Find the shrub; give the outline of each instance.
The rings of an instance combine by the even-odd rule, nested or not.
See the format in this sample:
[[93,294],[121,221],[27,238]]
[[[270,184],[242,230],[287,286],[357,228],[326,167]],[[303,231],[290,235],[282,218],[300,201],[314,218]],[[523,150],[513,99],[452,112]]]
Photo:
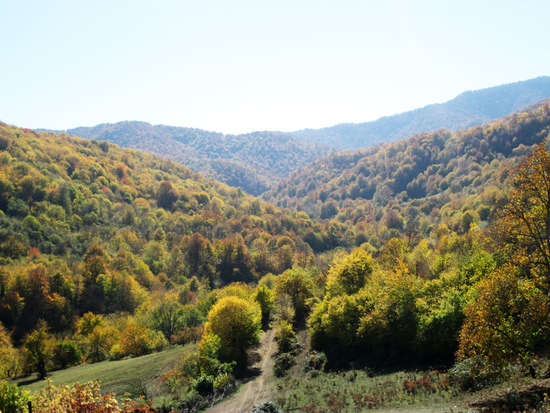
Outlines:
[[327,362],[327,358],[324,352],[311,351],[305,358],[303,363],[302,368],[304,372],[315,370],[320,370],[320,371],[324,370]]
[[185,397],[176,402],[172,409],[178,411],[196,411],[200,409],[204,404],[204,399],[199,393],[195,391],[191,391],[185,395]]
[[275,330],[275,335],[280,353],[286,353],[291,351],[296,340],[296,336],[292,326],[290,322],[283,320],[277,326]]
[[273,369],[274,373],[276,377],[280,377],[284,376],[289,369],[295,364],[295,358],[291,354],[287,353],[283,353],[276,357]]
[[30,401],[30,395],[27,391],[23,391],[18,388],[16,384],[12,385],[5,381],[0,381],[0,411],[4,413],[17,413],[26,411],[28,402]]
[[266,401],[261,403],[254,406],[250,412],[251,413],[283,413],[283,412],[274,402],[270,401]]
[[193,389],[202,396],[203,396],[207,395],[213,392],[214,386],[214,378],[211,376],[201,376],[194,381]]
[[512,365],[508,365],[503,368],[497,367],[489,363],[481,357],[466,358],[455,364],[449,371],[450,378],[454,384],[464,391],[471,390],[478,390],[501,382],[511,375],[516,366]]
[[102,394],[98,382],[89,382],[84,384],[75,383],[74,385],[70,386],[65,385],[57,387],[50,384],[46,387],[35,394],[35,400],[33,412],[38,413],[63,412],[69,413],[92,412],[114,413],[120,411],[117,401],[112,393]]

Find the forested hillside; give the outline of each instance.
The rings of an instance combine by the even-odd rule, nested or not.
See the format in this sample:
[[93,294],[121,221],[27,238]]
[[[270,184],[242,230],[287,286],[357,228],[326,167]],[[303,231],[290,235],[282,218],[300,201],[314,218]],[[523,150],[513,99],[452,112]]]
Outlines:
[[323,129],[298,131],[290,133],[270,132],[256,132],[240,135],[229,135],[197,129],[150,124],[145,122],[130,121],[69,129],[65,133],[83,138],[108,141],[124,147],[141,150],[185,164],[194,171],[235,187],[240,187],[248,193],[257,196],[267,191],[294,172],[336,149],[366,148],[381,143],[399,140],[420,132],[427,132],[443,128],[456,130],[482,124],[492,119],[498,118],[550,96],[550,77],[541,77],[531,80],[475,91],[466,92],[445,104],[435,104],[401,114],[385,117],[376,121],[358,124],[343,124]]
[[[550,325],[550,236],[548,227],[550,206],[549,100],[501,120],[455,133],[441,130],[355,152],[334,154],[293,176],[269,196],[286,210],[195,173],[179,164],[105,142],[0,125],[0,379],[35,373],[42,379],[53,370],[80,364],[132,357],[198,341],[157,381],[165,396],[158,410],[187,412],[204,408],[237,389],[236,379],[250,376],[249,353],[260,341],[261,332],[271,329],[278,351],[273,363],[274,396],[284,408],[306,411],[355,411],[374,406],[397,407],[414,397],[424,401],[438,391],[448,400],[509,380],[526,382],[548,376]],[[113,398],[101,395],[97,384],[64,388],[50,387],[31,396],[8,382],[0,382],[0,409],[21,408],[31,399],[41,413],[85,402],[99,411],[128,412],[146,408],[138,397],[121,408]],[[436,372],[412,373],[397,383],[388,382],[363,395],[351,390],[371,380],[377,372],[405,365],[415,368],[433,364],[443,368]],[[536,405],[542,407],[550,384],[538,382]],[[336,376],[345,378],[345,389],[335,389]],[[527,403],[515,397],[515,410],[525,410]],[[299,380],[287,381],[287,376],[301,371]],[[135,397],[148,392],[137,388]]]
[[506,168],[515,165],[519,158],[548,136],[550,121],[547,100],[530,108],[493,123],[457,132],[445,130],[419,134],[404,140],[360,150],[332,154],[295,173],[287,180],[265,194],[264,198],[282,207],[302,210],[313,216],[323,219],[334,219],[338,222],[362,222],[374,224],[384,221],[388,227],[402,230],[408,225],[427,227],[447,218],[455,230],[460,224],[460,217],[466,209],[478,220],[486,220],[498,205],[497,189],[501,187],[507,175]]
[[493,119],[499,118],[550,97],[550,77],[540,77],[530,80],[473,91],[464,92],[455,98],[445,103],[428,105],[426,107],[364,123],[352,124],[342,124],[321,129],[309,129],[293,132],[293,136],[334,146],[340,149],[349,149],[364,148],[381,143],[396,141],[421,132],[429,132],[444,128],[455,131],[483,124]]
[[228,135],[196,129],[151,124],[144,122],[120,122],[115,124],[104,124],[93,127],[84,127],[67,130],[68,134],[88,139],[103,140],[115,143],[121,146],[140,150],[171,159],[184,164],[193,170],[235,187],[240,187],[250,194],[259,195],[292,172],[328,153],[331,145],[318,144],[297,139],[285,134],[274,132],[256,132],[244,135]]

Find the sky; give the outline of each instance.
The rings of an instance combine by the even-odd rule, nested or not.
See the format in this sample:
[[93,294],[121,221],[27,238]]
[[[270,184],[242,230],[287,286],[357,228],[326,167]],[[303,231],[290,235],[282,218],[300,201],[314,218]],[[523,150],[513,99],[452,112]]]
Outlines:
[[435,103],[446,102],[461,93],[550,74],[550,58],[547,29],[550,2],[546,0],[456,0],[370,0],[214,1],[66,0],[0,0],[0,121],[25,128],[65,129],[129,120],[188,127],[233,134],[262,130],[287,131],[369,121]]

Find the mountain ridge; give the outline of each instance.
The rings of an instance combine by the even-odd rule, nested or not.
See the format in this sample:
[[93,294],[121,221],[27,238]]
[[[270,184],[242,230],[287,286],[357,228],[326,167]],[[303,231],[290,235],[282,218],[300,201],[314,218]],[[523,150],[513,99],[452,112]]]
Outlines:
[[499,118],[533,104],[550,96],[550,76],[541,76],[536,78],[482,89],[465,91],[447,102],[430,104],[423,107],[389,116],[385,116],[373,121],[358,123],[343,123],[320,129],[307,129],[291,132],[290,135],[303,139],[326,143],[330,141],[335,146],[340,149],[357,149],[372,146],[382,142],[395,141],[422,132],[429,132],[442,128],[446,128],[454,131],[480,125],[491,120]]
[[372,147],[380,143],[398,141],[422,132],[430,132],[443,128],[454,131],[480,125],[507,115],[550,96],[550,76],[542,76],[533,79],[462,93],[448,102],[432,104],[406,112],[380,118],[374,121],[356,124],[346,123],[320,129],[309,129],[293,132],[258,131],[239,135],[226,134],[194,128],[152,124],[140,121],[126,121],[115,123],[105,123],[92,127],[80,127],[57,132],[62,132],[92,140],[105,140],[122,146],[147,152],[182,163],[196,172],[235,187],[240,187],[248,193],[257,196],[267,192],[295,172],[334,151]]

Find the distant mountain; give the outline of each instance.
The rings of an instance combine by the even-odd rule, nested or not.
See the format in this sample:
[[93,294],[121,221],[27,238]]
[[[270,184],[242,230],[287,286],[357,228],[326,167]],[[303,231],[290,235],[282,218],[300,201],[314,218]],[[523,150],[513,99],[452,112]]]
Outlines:
[[379,143],[396,141],[421,132],[428,132],[443,128],[449,129],[454,131],[480,125],[490,120],[499,118],[528,106],[546,98],[550,97],[550,76],[545,76],[529,80],[473,91],[464,92],[455,98],[445,103],[437,104],[432,104],[422,108],[364,123],[347,123],[321,129],[309,129],[293,132],[291,135],[302,139],[329,145],[342,149],[353,149],[370,147]]
[[272,132],[266,131],[240,135],[229,135],[197,129],[162,125],[154,125],[144,122],[131,121],[65,130],[68,134],[94,140],[104,140],[126,147],[151,153],[177,161],[198,172],[232,186],[240,187],[251,195],[260,195],[273,187],[294,172],[335,150],[365,148],[381,143],[396,141],[421,132],[428,132],[444,128],[456,130],[483,124],[490,120],[504,116],[550,96],[550,77],[540,77],[531,80],[464,93],[447,103],[430,105],[423,108],[365,123],[355,124],[342,124],[318,130],[304,130],[291,133]]
[[297,139],[289,135],[277,132],[258,132],[242,135],[229,135],[197,129],[160,125],[152,125],[146,122],[127,121],[113,124],[103,124],[93,127],[82,127],[66,130],[68,134],[87,139],[108,141],[124,147],[141,150],[179,162],[198,172],[232,186],[239,187],[252,195],[259,195],[292,172],[304,166],[330,152],[330,148],[326,145]]

